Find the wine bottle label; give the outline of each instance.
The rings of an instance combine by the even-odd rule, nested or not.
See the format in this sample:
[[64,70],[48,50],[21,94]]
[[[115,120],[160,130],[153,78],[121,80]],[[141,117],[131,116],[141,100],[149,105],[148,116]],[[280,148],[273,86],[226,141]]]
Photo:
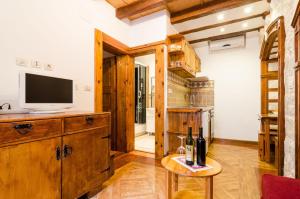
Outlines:
[[194,149],[193,145],[186,145],[186,160],[189,161],[195,161],[193,160],[194,154],[193,156],[194,151],[193,147]]

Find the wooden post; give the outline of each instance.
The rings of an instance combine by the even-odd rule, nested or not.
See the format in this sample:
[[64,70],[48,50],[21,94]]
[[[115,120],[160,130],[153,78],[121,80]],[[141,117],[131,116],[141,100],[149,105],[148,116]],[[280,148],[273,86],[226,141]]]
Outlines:
[[97,112],[102,112],[103,98],[103,85],[102,81],[103,77],[103,37],[102,32],[96,29],[95,28],[94,45],[94,71],[95,75],[94,79],[95,90],[94,103],[94,111]]
[[156,133],[155,138],[155,158],[157,159],[161,159],[164,155],[164,116],[164,84],[165,86],[164,79],[164,45],[160,45],[156,47],[155,53],[156,57],[155,78],[155,129]]

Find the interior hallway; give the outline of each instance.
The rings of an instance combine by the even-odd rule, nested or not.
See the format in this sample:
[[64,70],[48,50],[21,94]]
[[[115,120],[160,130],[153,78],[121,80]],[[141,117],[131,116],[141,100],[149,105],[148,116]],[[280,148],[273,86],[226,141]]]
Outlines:
[[[271,165],[258,160],[258,153],[256,147],[247,147],[218,144],[215,143],[210,146],[208,156],[215,159],[223,165],[223,172],[214,178],[214,198],[219,199],[256,199],[260,198],[260,186],[261,175],[265,173],[271,173],[276,175],[276,169]],[[154,159],[148,153],[147,157],[141,156],[141,153],[137,152],[132,152],[132,153],[119,156],[116,160],[116,168],[115,175],[108,181],[104,185],[104,190],[92,199],[165,199],[166,181],[166,170],[162,168],[159,161]],[[188,189],[200,191],[204,196],[204,180],[192,178],[179,177],[179,190]]]

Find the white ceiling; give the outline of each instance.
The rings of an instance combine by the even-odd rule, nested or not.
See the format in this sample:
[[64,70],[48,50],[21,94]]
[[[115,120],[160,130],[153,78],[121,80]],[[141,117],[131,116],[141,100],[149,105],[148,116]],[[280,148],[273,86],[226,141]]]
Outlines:
[[[260,14],[266,11],[270,11],[269,3],[265,0],[243,6],[214,14],[203,17],[177,24],[174,25],[175,29],[179,32],[210,25],[228,21],[235,19],[243,18],[249,16]],[[240,31],[248,29],[256,28],[264,25],[265,23],[262,17],[258,17],[260,18],[255,18],[248,20],[235,23],[220,27],[209,29],[203,31],[187,34],[185,36],[188,41],[198,39],[214,36]],[[217,19],[221,13],[224,17],[222,21]],[[251,8],[251,11],[248,13],[244,12],[246,8]],[[247,23],[247,27],[243,27],[243,23]],[[221,28],[225,29],[221,32]]]

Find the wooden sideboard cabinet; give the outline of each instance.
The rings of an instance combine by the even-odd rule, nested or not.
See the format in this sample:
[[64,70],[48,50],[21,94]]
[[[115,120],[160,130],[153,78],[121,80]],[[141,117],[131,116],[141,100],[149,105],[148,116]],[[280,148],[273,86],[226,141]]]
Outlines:
[[109,175],[110,137],[110,113],[67,113],[65,114],[35,115],[24,114],[12,115],[0,115],[0,198],[11,199],[21,198],[26,199],[40,198],[47,199],[60,199],[58,198],[71,199],[93,195],[100,190],[103,182],[108,179]]

